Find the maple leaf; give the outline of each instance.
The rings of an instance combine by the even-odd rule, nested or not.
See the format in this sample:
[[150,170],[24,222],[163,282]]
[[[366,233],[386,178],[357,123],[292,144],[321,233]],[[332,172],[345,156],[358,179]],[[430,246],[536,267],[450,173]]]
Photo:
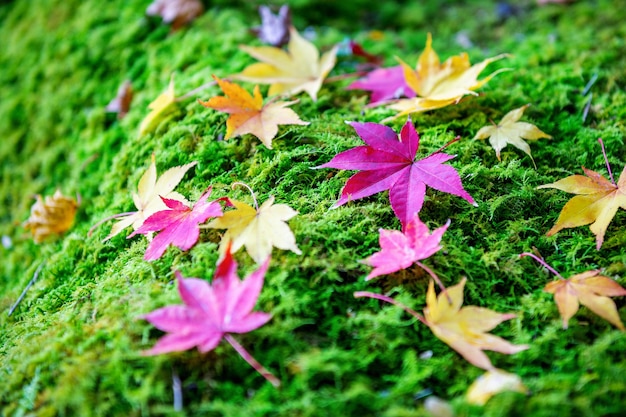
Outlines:
[[290,36],[289,29],[291,25],[291,13],[288,5],[284,5],[280,7],[278,14],[274,15],[269,7],[261,5],[258,10],[261,18],[261,26],[252,29],[260,41],[278,47],[286,44],[289,42]]
[[420,261],[429,257],[441,249],[440,242],[443,234],[447,229],[451,221],[430,233],[427,226],[421,221],[416,213],[411,221],[406,224],[403,232],[392,230],[379,229],[379,240],[381,251],[375,253],[362,262],[376,268],[365,278],[368,280],[378,276],[392,273],[409,267],[414,263]]
[[464,96],[468,94],[477,95],[474,91],[479,88],[500,72],[507,71],[507,69],[501,69],[478,81],[479,74],[491,63],[507,56],[506,54],[498,55],[471,66],[467,52],[449,58],[441,64],[438,54],[432,49],[432,35],[428,33],[425,48],[418,60],[415,71],[407,64],[400,60],[403,69],[406,82],[411,89],[416,93],[417,97],[413,98],[400,100],[388,107],[401,112],[390,119],[413,113],[426,111],[444,107],[457,102]]
[[172,30],[176,30],[192,21],[204,12],[204,6],[200,0],[154,0],[148,7],[146,10],[146,14],[150,16],[161,16],[164,23],[171,24]]
[[278,132],[278,125],[292,124],[306,125],[310,123],[302,121],[294,111],[286,107],[297,102],[274,102],[263,105],[263,98],[257,85],[254,89],[254,97],[238,85],[212,76],[226,95],[226,97],[220,96],[214,97],[205,102],[199,101],[203,106],[231,114],[226,122],[227,130],[224,139],[228,139],[234,136],[250,133],[259,138],[267,148],[272,149],[272,140]]
[[354,292],[355,297],[366,297],[385,301],[400,307],[429,327],[435,336],[447,344],[472,364],[482,369],[489,370],[495,369],[483,350],[490,350],[506,354],[513,354],[523,350],[528,349],[529,345],[514,345],[504,339],[487,333],[503,321],[515,318],[515,314],[501,314],[485,308],[473,306],[466,306],[461,308],[463,301],[463,290],[467,278],[463,278],[459,284],[449,287],[445,293],[435,294],[433,279],[429,283],[426,299],[427,306],[424,310],[424,316],[390,297],[384,295],[368,292]]
[[567,330],[569,321],[579,309],[579,304],[586,306],[593,312],[623,331],[626,330],[620,318],[615,304],[609,297],[626,296],[626,290],[609,277],[601,276],[599,270],[588,271],[572,276],[568,279],[563,278],[559,273],[542,259],[531,253],[523,253],[519,257],[530,256],[558,277],[559,279],[549,283],[544,287],[544,291],[553,294],[563,322],[563,328]]
[[287,95],[294,95],[303,91],[310,95],[313,100],[317,101],[317,94],[325,78],[334,66],[336,61],[337,45],[319,57],[319,52],[313,44],[301,37],[294,27],[290,27],[290,38],[287,51],[278,48],[266,46],[261,47],[239,46],[243,51],[262,62],[249,65],[240,74],[236,74],[233,78],[254,83],[265,84],[270,84],[268,95],[282,94]]
[[368,146],[361,146],[339,153],[329,162],[316,168],[333,168],[362,171],[349,178],[342,190],[340,199],[334,204],[333,208],[343,205],[349,201],[367,197],[385,190],[389,190],[389,197],[392,209],[404,227],[421,209],[427,185],[438,190],[459,196],[475,205],[474,200],[464,189],[457,171],[452,167],[443,164],[456,156],[438,151],[420,160],[414,161],[419,145],[419,136],[409,118],[402,128],[399,141],[397,134],[389,127],[374,123],[349,123]]
[[500,369],[494,368],[477,378],[468,389],[466,396],[468,403],[482,406],[488,402],[490,398],[499,393],[507,391],[512,391],[524,394],[528,394],[528,388],[522,383],[521,379],[518,375],[506,372]]
[[160,231],[149,244],[144,256],[145,261],[151,261],[160,258],[170,244],[176,246],[184,251],[194,246],[199,237],[199,225],[212,217],[222,216],[222,206],[216,201],[206,202],[211,193],[210,187],[198,200],[192,208],[177,200],[160,197],[169,210],[158,211],[147,218],[141,226],[126,238],[130,238],[138,234],[145,234]]
[[370,105],[374,105],[391,100],[399,98],[403,96],[408,97],[415,97],[415,93],[406,82],[404,76],[404,71],[401,65],[393,67],[377,69],[371,72],[364,77],[350,84],[347,88],[348,90],[357,89],[365,90],[371,92]]
[[150,166],[142,176],[138,184],[138,192],[133,194],[133,201],[138,211],[119,214],[105,219],[99,222],[91,228],[89,234],[98,226],[104,222],[114,218],[120,219],[112,228],[110,233],[103,241],[107,241],[118,234],[126,228],[132,225],[135,230],[139,228],[144,222],[146,218],[159,211],[168,209],[161,197],[161,196],[171,200],[177,200],[188,205],[188,201],[180,194],[173,191],[188,170],[197,164],[195,161],[184,165],[171,168],[166,171],[157,179],[157,173],[154,154],[152,154]]
[[236,200],[229,200],[236,210],[226,212],[220,217],[210,222],[206,227],[218,229],[228,229],[222,238],[220,245],[220,252],[225,254],[226,248],[231,247],[234,253],[244,246],[249,255],[259,264],[271,254],[272,248],[276,247],[283,250],[290,250],[297,254],[302,254],[297,246],[293,233],[285,222],[297,215],[296,211],[284,204],[274,204],[274,197],[270,196],[259,208],[255,200],[255,207]]
[[615,183],[601,139],[599,139],[611,181],[608,180],[598,173],[583,167],[584,175],[573,175],[550,184],[540,185],[537,189],[554,188],[577,195],[569,200],[563,208],[554,226],[547,232],[547,236],[551,236],[565,228],[571,228],[591,224],[590,229],[596,237],[596,247],[598,251],[602,245],[607,228],[619,208],[626,209],[626,165],[617,183]]
[[269,258],[255,271],[242,281],[237,276],[237,264],[228,250],[223,260],[218,264],[211,284],[199,278],[183,278],[179,271],[175,271],[179,292],[184,305],[174,305],[163,307],[141,317],[168,334],[160,339],[150,350],[144,352],[145,355],[154,355],[171,352],[188,350],[196,346],[202,354],[215,349],[222,339],[226,339],[247,362],[265,378],[275,386],[279,386],[281,382],[255,360],[230,334],[235,333],[246,333],[256,329],[267,323],[271,318],[271,314],[252,311],[262,290],[264,279],[269,263]]
[[517,121],[521,118],[526,108],[530,105],[526,105],[509,112],[502,119],[499,124],[491,126],[483,126],[476,134],[474,139],[485,139],[489,138],[489,142],[496,152],[497,159],[500,161],[500,151],[509,144],[513,145],[527,154],[532,158],[530,147],[523,139],[532,140],[536,140],[542,138],[552,138],[531,123]]
[[117,113],[118,119],[122,119],[127,113],[130,108],[130,104],[132,100],[133,96],[133,92],[130,81],[126,80],[118,89],[116,96],[109,102],[105,109],[108,113]]
[[42,243],[44,240],[53,235],[59,235],[70,229],[73,225],[78,205],[75,199],[63,196],[60,190],[57,189],[53,196],[46,196],[44,200],[41,195],[35,195],[36,202],[31,206],[30,216],[24,223],[24,228],[31,231],[35,243]]
[[141,136],[152,131],[160,124],[162,120],[176,108],[176,100],[174,88],[174,78],[172,76],[167,90],[159,95],[156,99],[149,104],[148,107],[151,111],[141,122],[139,130],[139,135]]

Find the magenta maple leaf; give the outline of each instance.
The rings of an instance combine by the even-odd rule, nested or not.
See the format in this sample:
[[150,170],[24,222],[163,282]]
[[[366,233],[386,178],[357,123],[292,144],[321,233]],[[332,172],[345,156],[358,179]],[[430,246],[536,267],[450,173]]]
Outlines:
[[331,161],[316,168],[334,168],[361,171],[349,178],[342,190],[340,199],[334,204],[333,209],[350,201],[366,197],[388,189],[392,209],[404,227],[410,222],[414,215],[422,209],[427,184],[431,188],[462,197],[470,203],[475,205],[473,198],[464,190],[458,173],[453,167],[443,164],[456,156],[438,151],[420,160],[414,161],[419,145],[419,137],[410,119],[402,128],[399,141],[397,134],[389,127],[374,123],[349,123],[366,144],[337,154]]
[[237,264],[228,248],[225,257],[217,267],[211,284],[204,280],[196,278],[183,278],[179,271],[175,271],[179,292],[184,305],[171,305],[153,311],[141,317],[168,334],[161,338],[150,350],[142,352],[146,355],[154,355],[171,352],[188,350],[196,346],[201,353],[214,350],[223,338],[256,370],[275,386],[280,386],[280,381],[255,360],[229,333],[247,333],[260,327],[271,319],[271,314],[252,311],[260,294],[269,262],[269,258],[255,271],[242,281],[237,277]]
[[380,68],[373,71],[364,77],[355,81],[346,88],[349,89],[359,89],[372,92],[369,106],[382,102],[399,98],[403,96],[410,98],[415,97],[415,93],[408,85],[405,80],[402,66],[396,66],[388,68]]
[[381,251],[375,253],[362,262],[376,268],[365,278],[368,280],[381,275],[390,274],[409,267],[413,264],[429,257],[441,249],[440,242],[444,233],[450,224],[450,219],[445,225],[438,228],[431,233],[426,225],[419,218],[417,214],[406,225],[403,232],[392,230],[379,229],[379,240]]
[[222,213],[221,205],[216,201],[206,202],[211,193],[210,187],[199,199],[192,208],[177,200],[160,197],[169,209],[157,212],[148,217],[140,227],[127,237],[131,238],[137,234],[146,234],[153,232],[160,231],[149,244],[144,256],[144,260],[151,261],[160,258],[167,248],[171,244],[185,251],[194,246],[199,237],[199,225],[212,217],[220,217]]

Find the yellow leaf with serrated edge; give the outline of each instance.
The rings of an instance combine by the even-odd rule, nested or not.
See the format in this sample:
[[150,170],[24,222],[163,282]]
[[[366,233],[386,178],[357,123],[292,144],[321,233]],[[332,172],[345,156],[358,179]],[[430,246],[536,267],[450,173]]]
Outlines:
[[234,79],[262,84],[270,84],[269,95],[283,94],[290,96],[305,91],[315,102],[323,81],[336,63],[337,45],[320,57],[317,48],[310,42],[306,40],[297,32],[295,28],[290,27],[290,40],[286,51],[279,48],[267,46],[258,47],[240,46],[242,50],[261,62],[249,65],[240,73],[233,76]]
[[176,108],[176,100],[174,88],[174,78],[172,77],[167,90],[159,95],[156,99],[149,104],[148,107],[151,111],[141,122],[139,130],[139,135],[141,136],[154,130],[163,119],[166,116]]
[[295,238],[289,227],[285,222],[297,215],[296,211],[284,204],[274,204],[274,197],[272,196],[257,209],[239,201],[231,200],[235,210],[225,212],[222,216],[211,221],[206,227],[218,229],[228,229],[222,238],[220,245],[220,251],[222,256],[231,243],[231,252],[233,253],[245,246],[247,252],[259,265],[271,254],[273,246],[285,250],[290,250],[297,254],[302,254],[296,244]]

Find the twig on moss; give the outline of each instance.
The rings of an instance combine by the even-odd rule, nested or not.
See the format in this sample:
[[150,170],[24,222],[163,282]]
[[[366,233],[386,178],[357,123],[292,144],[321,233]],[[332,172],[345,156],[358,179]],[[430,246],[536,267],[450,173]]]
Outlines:
[[45,261],[43,261],[38,267],[35,272],[32,279],[30,281],[24,289],[17,300],[11,307],[8,313],[8,316],[11,316],[14,311],[21,302],[25,296],[30,287],[35,283],[45,263]]
[[175,370],[172,370],[172,379],[173,401],[173,407],[175,411],[183,411],[183,405],[182,386],[180,378]]

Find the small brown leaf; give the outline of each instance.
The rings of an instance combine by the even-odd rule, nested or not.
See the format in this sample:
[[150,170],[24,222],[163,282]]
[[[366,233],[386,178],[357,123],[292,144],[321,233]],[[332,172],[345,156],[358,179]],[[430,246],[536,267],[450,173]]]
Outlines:
[[154,0],[148,7],[146,10],[146,14],[150,16],[161,16],[164,23],[171,24],[172,30],[176,30],[192,21],[204,12],[204,7],[201,1],[197,0]]
[[116,95],[108,104],[105,109],[108,113],[117,113],[118,119],[122,119],[127,113],[130,107],[131,102],[133,97],[133,92],[130,80],[126,80],[119,88]]
[[78,205],[75,199],[64,197],[58,189],[52,197],[49,196],[44,199],[39,195],[36,196],[36,201],[31,208],[31,215],[24,224],[24,228],[31,231],[35,243],[41,243],[47,238],[52,235],[59,235],[70,229],[73,224]]

